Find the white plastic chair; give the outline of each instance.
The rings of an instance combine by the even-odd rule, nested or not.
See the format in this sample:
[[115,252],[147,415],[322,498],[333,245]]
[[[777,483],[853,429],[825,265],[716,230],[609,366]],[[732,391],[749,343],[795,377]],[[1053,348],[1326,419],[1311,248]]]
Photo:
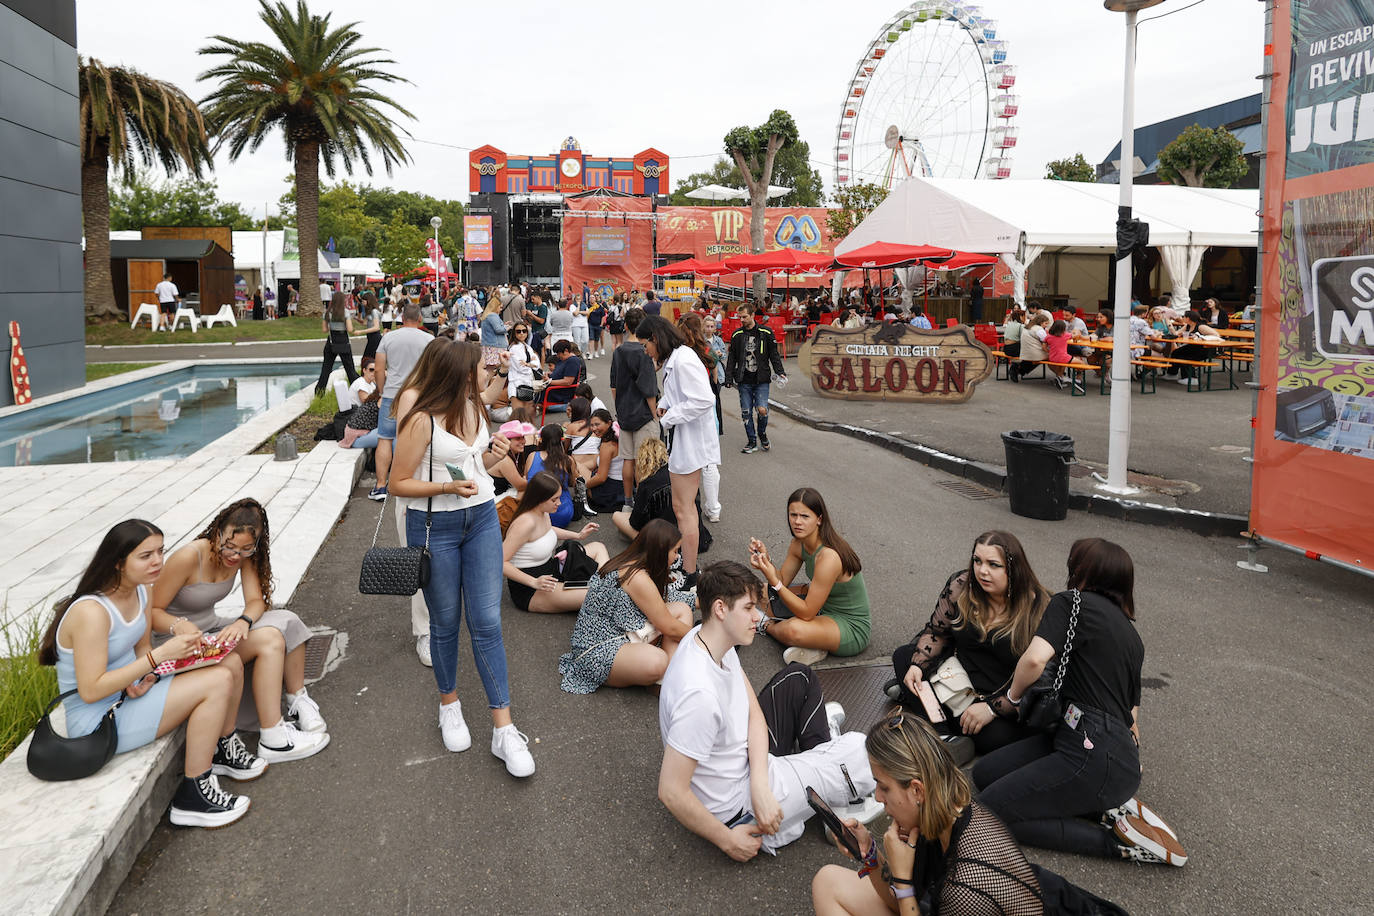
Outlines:
[[200,320],[195,311],[187,307],[181,306],[176,309],[172,327],[172,332],[178,329],[180,321],[185,318],[194,334],[199,328]]
[[150,329],[156,331],[159,323],[159,308],[157,304],[153,303],[141,303],[134,315],[130,326],[131,330],[137,326],[140,320],[146,316],[150,324]]
[[229,304],[223,304],[220,309],[216,314],[202,317],[201,320],[207,328],[211,328],[217,323],[228,323],[232,326],[237,327],[237,321],[234,311],[234,307]]

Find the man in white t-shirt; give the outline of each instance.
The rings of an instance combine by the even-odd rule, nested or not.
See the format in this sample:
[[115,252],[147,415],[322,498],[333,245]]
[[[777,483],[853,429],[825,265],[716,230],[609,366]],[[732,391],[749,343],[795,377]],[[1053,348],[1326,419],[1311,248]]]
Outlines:
[[165,273],[161,281],[155,287],[154,292],[158,299],[160,318],[160,330],[171,330],[174,316],[180,297],[178,288],[172,281],[170,273]]
[[844,715],[838,704],[823,704],[818,680],[808,666],[789,664],[756,696],[741,667],[735,647],[752,643],[760,611],[756,604],[762,585],[749,569],[734,561],[722,561],[703,568],[697,581],[697,599],[704,621],[685,635],[664,674],[658,705],[664,749],[657,795],[680,823],[738,861],[747,861],[763,849],[772,853],[799,838],[812,811],[806,800],[806,787],[812,787],[843,817],[872,821],[883,809],[867,797],[875,788],[862,733],[837,734]]

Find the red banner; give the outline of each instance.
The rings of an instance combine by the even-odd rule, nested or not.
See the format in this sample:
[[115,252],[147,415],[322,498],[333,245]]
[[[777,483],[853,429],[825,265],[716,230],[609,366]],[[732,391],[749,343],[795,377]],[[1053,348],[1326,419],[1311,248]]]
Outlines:
[[[587,283],[593,291],[604,295],[652,288],[653,222],[648,218],[629,219],[620,214],[649,214],[653,206],[648,198],[587,197],[565,199],[563,208],[574,212],[563,216],[561,246],[563,282],[567,296],[580,295],[583,283]],[[588,256],[604,261],[607,256],[617,254],[606,247],[619,244],[620,263],[594,263],[587,261]]]
[[492,261],[494,252],[491,216],[463,216],[464,244],[464,259],[468,261]]
[[[1372,115],[1374,72],[1348,63],[1374,53],[1374,32],[1368,25],[1368,4],[1358,0],[1278,0],[1272,12],[1271,93],[1264,115],[1266,147],[1263,222],[1264,241],[1258,340],[1260,390],[1257,397],[1250,521],[1256,535],[1368,571],[1374,565],[1374,359],[1374,132],[1363,122]],[[1353,115],[1362,98],[1358,126]]]

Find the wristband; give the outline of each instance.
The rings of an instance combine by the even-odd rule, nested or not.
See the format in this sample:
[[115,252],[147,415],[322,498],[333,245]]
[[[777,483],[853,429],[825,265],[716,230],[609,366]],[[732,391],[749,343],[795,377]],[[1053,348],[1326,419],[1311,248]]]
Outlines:
[[249,626],[251,628],[255,622],[254,620],[249,617],[244,613],[237,618],[235,622],[239,620],[245,621]]
[[915,888],[912,886],[898,887],[892,889],[893,897],[899,900],[911,898],[915,897]]
[[149,650],[146,655],[146,659],[150,665],[150,673],[156,669],[158,664],[155,660],[151,650]]

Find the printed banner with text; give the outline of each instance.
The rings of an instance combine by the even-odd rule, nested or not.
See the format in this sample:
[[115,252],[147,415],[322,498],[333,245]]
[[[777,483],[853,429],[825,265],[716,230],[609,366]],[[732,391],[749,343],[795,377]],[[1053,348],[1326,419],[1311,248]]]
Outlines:
[[[746,207],[670,207],[659,207],[657,248],[660,255],[684,254],[708,262],[749,252],[750,209]],[[765,209],[764,250],[772,250],[790,247],[809,253],[833,256],[834,250],[826,218],[829,211],[824,208],[800,208],[770,207]],[[792,286],[829,285],[831,279],[801,276],[792,280]],[[851,271],[846,274],[845,286],[862,286],[863,271]],[[726,275],[721,279],[725,285],[741,286],[744,282],[743,275]],[[876,273],[870,277],[876,283]]]
[[494,249],[492,231],[492,216],[463,216],[464,246],[464,259],[468,261],[479,261],[488,262],[493,260]]
[[648,198],[571,197],[564,200],[564,209],[576,212],[565,215],[562,220],[562,277],[565,293],[569,297],[580,296],[583,283],[587,283],[594,293],[605,295],[652,289],[653,225],[649,219],[628,219],[620,214],[651,213],[652,205]]

